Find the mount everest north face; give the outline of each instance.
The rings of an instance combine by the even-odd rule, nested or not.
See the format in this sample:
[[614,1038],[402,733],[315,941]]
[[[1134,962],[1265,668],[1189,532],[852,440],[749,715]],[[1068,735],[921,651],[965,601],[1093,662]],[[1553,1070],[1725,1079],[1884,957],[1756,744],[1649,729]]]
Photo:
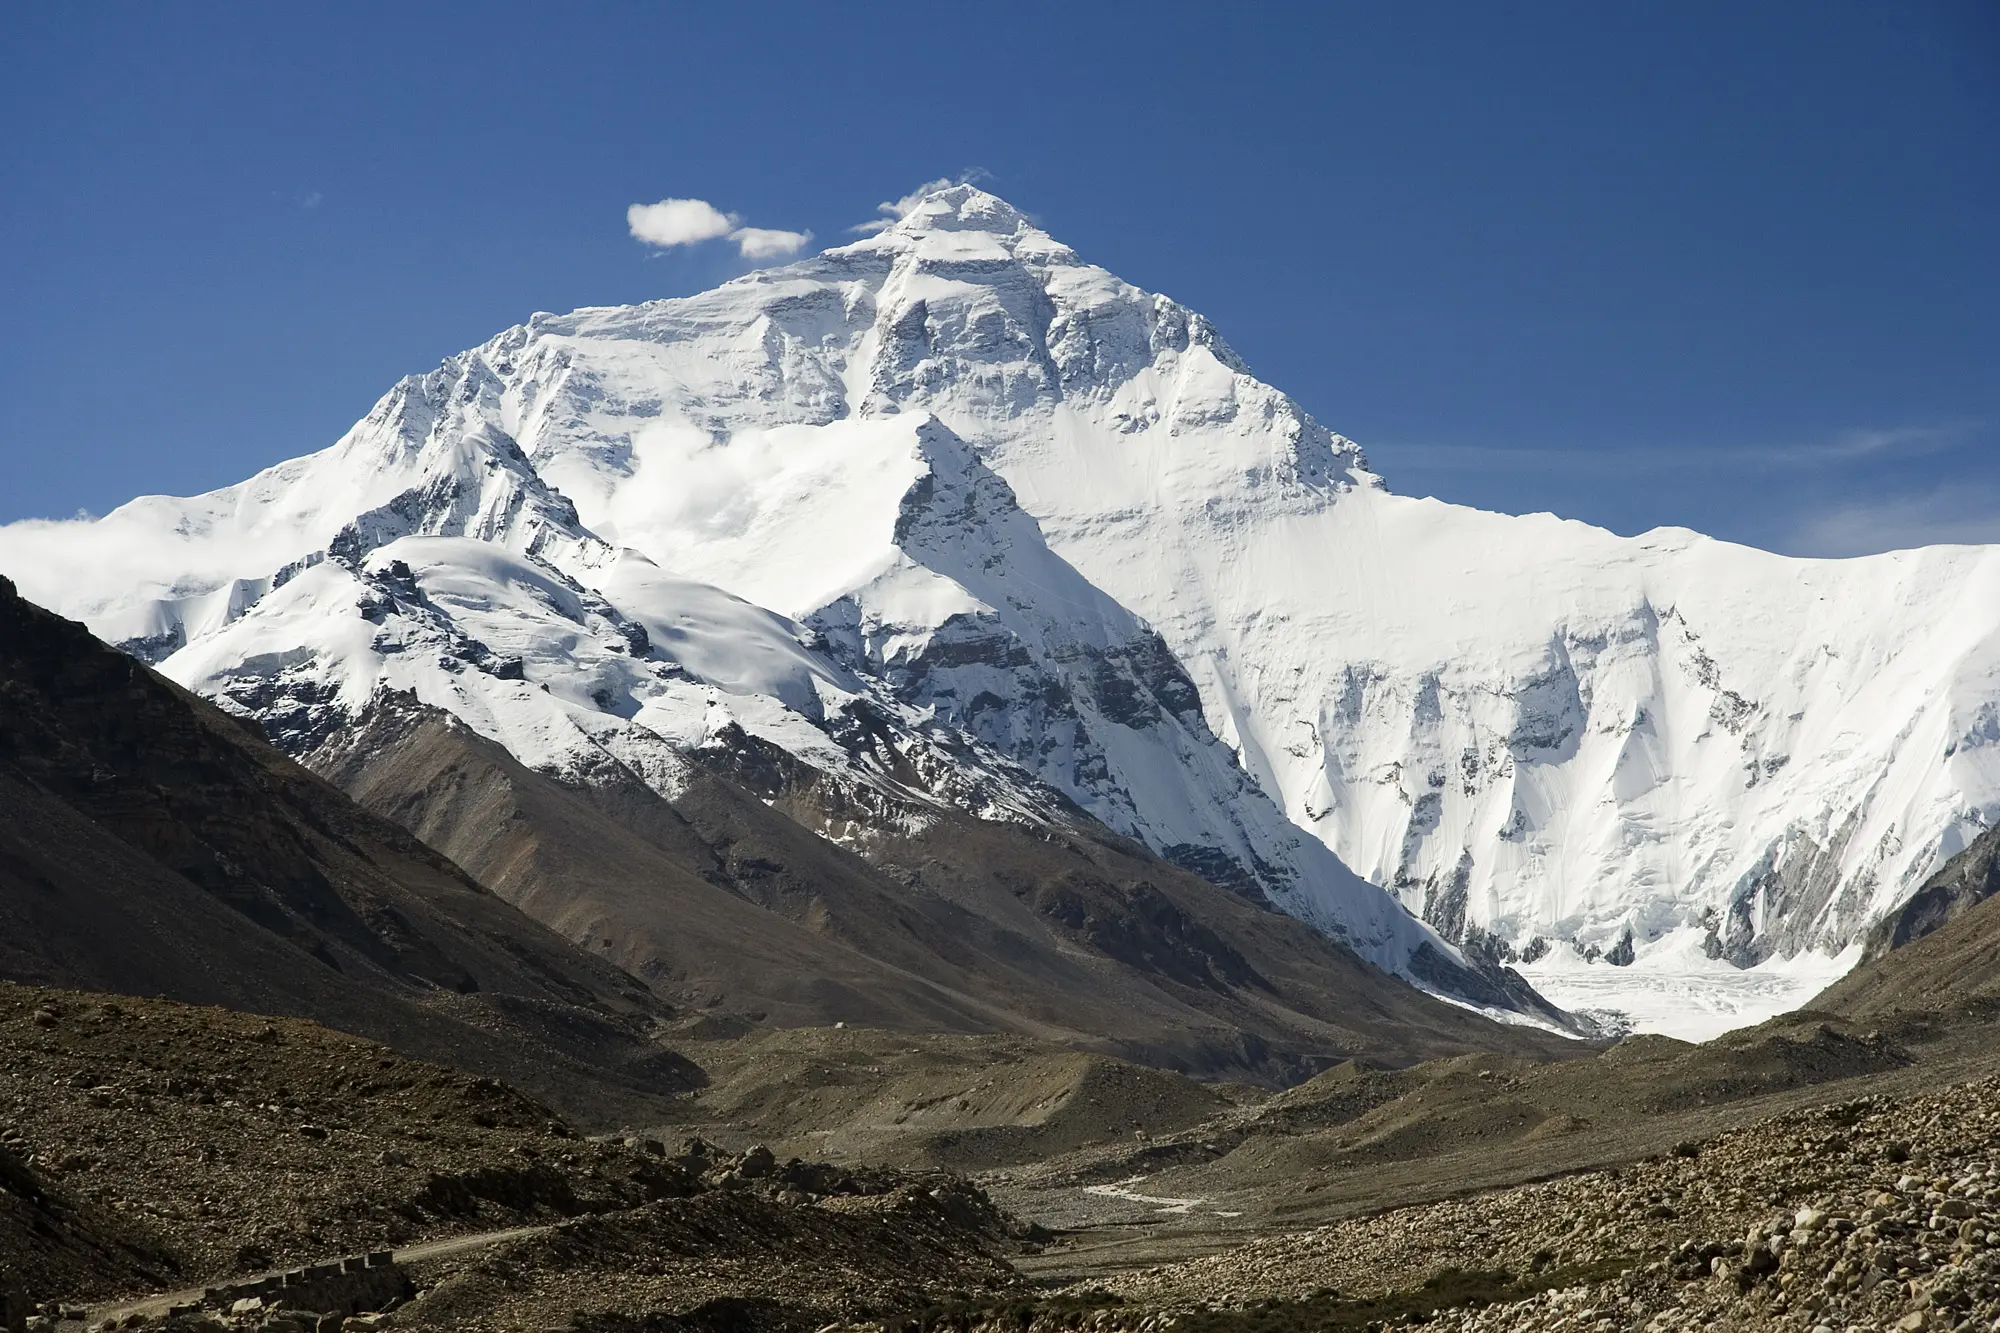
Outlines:
[[1376,964],[1451,995],[1460,960],[1516,963],[1550,996],[1696,1036],[1785,1007],[1852,960],[1868,927],[2000,815],[2000,547],[1934,547],[1847,560],[1797,560],[1664,528],[1631,539],[1547,515],[1505,516],[1392,493],[1350,443],[1254,376],[1203,317],[1088,264],[994,195],[959,185],[934,192],[877,235],[686,298],[542,315],[399,385],[335,445],[205,496],[139,498],[99,519],[0,527],[0,567],[22,590],[309,756],[395,697],[445,711],[530,766],[580,784],[616,770],[672,798],[700,750],[752,738],[828,775],[851,816],[824,831],[866,856],[871,822],[920,821],[942,806],[1028,824],[1082,812],[1182,866],[1321,927]]

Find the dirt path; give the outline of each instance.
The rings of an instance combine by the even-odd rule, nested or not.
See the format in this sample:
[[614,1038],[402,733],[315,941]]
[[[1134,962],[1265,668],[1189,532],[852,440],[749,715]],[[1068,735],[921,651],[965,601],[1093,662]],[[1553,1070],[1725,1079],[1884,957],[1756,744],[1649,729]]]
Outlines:
[[[86,1320],[81,1323],[70,1321],[60,1326],[66,1330],[93,1327],[107,1320],[117,1320],[133,1314],[161,1317],[173,1306],[199,1302],[210,1287],[252,1282],[309,1265],[295,1264],[282,1269],[230,1278],[219,1278],[201,1286],[90,1306]],[[399,1264],[410,1264],[486,1248],[514,1239],[543,1233],[555,1229],[555,1223],[511,1228],[434,1240],[394,1250],[392,1259]],[[308,1262],[317,1263],[345,1257],[337,1255]]]

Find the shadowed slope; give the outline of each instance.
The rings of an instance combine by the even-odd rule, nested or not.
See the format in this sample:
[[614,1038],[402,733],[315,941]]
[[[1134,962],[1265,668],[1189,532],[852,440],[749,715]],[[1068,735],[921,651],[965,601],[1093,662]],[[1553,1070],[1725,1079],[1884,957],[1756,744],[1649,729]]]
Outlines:
[[[1469,1050],[1571,1054],[1576,1045],[1537,1030],[1506,1027],[1433,999],[1369,966],[1307,925],[1263,908],[1086,824],[1048,835],[947,813],[845,834],[837,813],[820,806],[813,771],[747,737],[705,750],[685,789],[671,805],[637,782],[576,788],[526,769],[496,746],[436,713],[392,706],[315,755],[312,762],[367,806],[395,818],[469,868],[523,910],[690,1003],[751,1013],[780,1026],[846,1023],[911,1031],[1006,1032],[1063,1042],[1201,1074],[1288,1080],[1359,1052],[1394,1063]],[[869,861],[828,839],[867,837]]]
[[496,897],[398,826],[368,813],[229,718],[73,625],[26,602],[0,580],[0,975],[26,981],[171,998],[316,1019],[421,1055],[508,1077],[583,1114],[633,1114],[695,1077],[687,1064],[643,1035],[665,1007],[634,978],[581,952]]

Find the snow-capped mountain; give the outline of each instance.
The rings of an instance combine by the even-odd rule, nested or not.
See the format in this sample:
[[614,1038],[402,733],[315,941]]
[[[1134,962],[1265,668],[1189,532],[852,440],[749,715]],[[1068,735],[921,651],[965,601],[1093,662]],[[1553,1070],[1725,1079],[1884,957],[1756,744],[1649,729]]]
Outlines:
[[964,185],[933,193],[881,234],[693,297],[534,318],[396,388],[334,447],[192,501],[148,496],[95,521],[0,528],[0,565],[25,591],[305,748],[391,687],[448,710],[533,765],[586,780],[594,763],[624,763],[669,793],[687,753],[738,727],[795,753],[910,819],[934,799],[1004,818],[1045,819],[1066,800],[1177,861],[1341,934],[1370,958],[1406,973],[1435,939],[1388,896],[1477,953],[1537,956],[1556,938],[1641,963],[1704,953],[1742,966],[1810,950],[1838,952],[2000,812],[2000,550],[1942,547],[1847,561],[1792,560],[1667,529],[1628,539],[1548,516],[1506,517],[1390,493],[1353,446],[1255,378],[1202,317],[1087,264],[1001,200]]

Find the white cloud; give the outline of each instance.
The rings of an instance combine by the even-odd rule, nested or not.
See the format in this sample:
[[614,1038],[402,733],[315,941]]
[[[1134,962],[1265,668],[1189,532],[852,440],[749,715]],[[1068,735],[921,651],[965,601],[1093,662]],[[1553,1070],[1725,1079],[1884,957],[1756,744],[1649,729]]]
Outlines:
[[735,215],[723,213],[705,200],[697,199],[667,198],[651,204],[632,204],[627,211],[628,225],[633,237],[647,244],[662,248],[688,245],[729,235],[740,221]]
[[175,600],[211,591],[236,578],[259,577],[296,559],[312,546],[287,524],[249,535],[222,524],[220,532],[199,524],[191,530],[160,524],[159,515],[179,503],[162,497],[142,497],[98,520],[81,511],[71,520],[26,519],[0,526],[0,573],[13,579],[23,597],[71,618],[91,621],[93,631],[112,640],[160,632],[152,599]]
[[908,193],[892,201],[884,201],[878,205],[878,211],[884,216],[857,225],[849,229],[853,234],[872,234],[885,229],[907,215],[928,195],[955,185],[972,184],[992,177],[984,168],[972,167],[964,170],[956,177],[941,177],[924,182]]
[[763,259],[798,253],[813,238],[810,231],[794,231],[749,227],[743,227],[729,233],[729,239],[735,242],[744,258]]
[[628,226],[633,237],[648,245],[663,248],[684,246],[725,237],[736,244],[744,258],[759,260],[795,254],[812,240],[812,232],[744,226],[739,215],[724,212],[702,199],[667,198],[651,204],[631,204],[627,210]]

